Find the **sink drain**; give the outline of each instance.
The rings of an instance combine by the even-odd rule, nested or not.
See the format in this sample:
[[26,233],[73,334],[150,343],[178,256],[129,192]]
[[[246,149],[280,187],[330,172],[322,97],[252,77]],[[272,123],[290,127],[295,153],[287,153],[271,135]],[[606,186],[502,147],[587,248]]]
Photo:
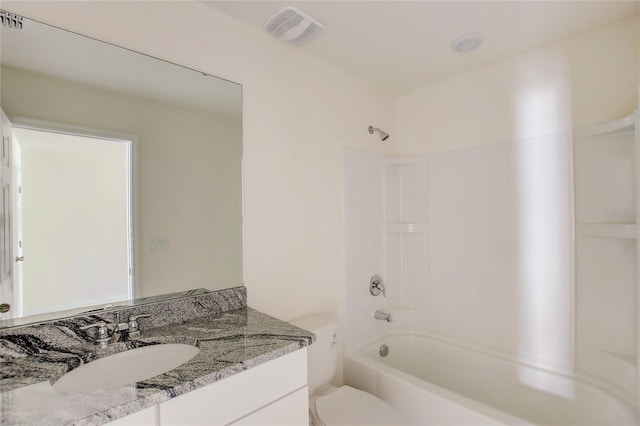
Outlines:
[[380,346],[380,348],[379,352],[381,357],[385,357],[387,356],[389,352],[389,347],[386,345],[384,344]]

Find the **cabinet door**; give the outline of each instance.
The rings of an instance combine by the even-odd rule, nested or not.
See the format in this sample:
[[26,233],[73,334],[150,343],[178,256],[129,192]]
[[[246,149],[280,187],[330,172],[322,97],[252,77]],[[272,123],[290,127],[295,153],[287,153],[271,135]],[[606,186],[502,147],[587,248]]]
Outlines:
[[153,406],[147,408],[111,422],[106,425],[108,426],[157,426],[156,417],[156,410],[157,406]]
[[261,408],[293,392],[304,388],[306,393],[307,377],[307,352],[305,348],[296,351],[188,393],[174,398],[159,405],[159,421],[161,426],[170,425],[182,426],[219,425],[228,424]]
[[308,388],[304,387],[232,423],[235,426],[309,426],[308,401]]

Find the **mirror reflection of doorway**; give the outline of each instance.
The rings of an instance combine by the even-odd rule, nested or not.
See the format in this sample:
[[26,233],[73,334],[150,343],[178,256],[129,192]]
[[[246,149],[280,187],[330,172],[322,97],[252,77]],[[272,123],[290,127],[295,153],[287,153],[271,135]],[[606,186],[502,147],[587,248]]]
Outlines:
[[132,295],[131,180],[131,163],[132,141],[77,134],[58,130],[52,131],[32,126],[24,127],[13,122],[14,194],[13,247],[15,261],[13,275],[14,297],[13,316],[26,316],[87,306],[102,305],[130,299]]

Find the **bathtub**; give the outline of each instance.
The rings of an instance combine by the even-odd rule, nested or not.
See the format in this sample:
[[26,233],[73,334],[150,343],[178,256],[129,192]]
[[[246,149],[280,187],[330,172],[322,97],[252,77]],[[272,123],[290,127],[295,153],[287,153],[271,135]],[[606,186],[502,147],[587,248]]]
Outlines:
[[[638,425],[640,417],[637,409],[632,404],[585,380],[559,374],[423,335],[407,333],[385,336],[345,356],[345,383],[372,393],[386,401],[399,411],[408,425],[599,425]],[[389,351],[385,358],[380,355],[381,344],[388,345]]]

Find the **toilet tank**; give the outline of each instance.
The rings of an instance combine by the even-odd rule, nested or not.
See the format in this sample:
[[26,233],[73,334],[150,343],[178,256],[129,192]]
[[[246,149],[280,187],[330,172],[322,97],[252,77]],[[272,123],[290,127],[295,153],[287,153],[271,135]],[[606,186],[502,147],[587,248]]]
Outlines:
[[301,318],[291,321],[292,324],[296,326],[312,332],[316,335],[316,342],[308,347],[308,379],[309,395],[313,395],[319,390],[323,388],[329,384],[335,375],[338,355],[337,350],[337,336],[338,320],[329,313],[320,313]]

